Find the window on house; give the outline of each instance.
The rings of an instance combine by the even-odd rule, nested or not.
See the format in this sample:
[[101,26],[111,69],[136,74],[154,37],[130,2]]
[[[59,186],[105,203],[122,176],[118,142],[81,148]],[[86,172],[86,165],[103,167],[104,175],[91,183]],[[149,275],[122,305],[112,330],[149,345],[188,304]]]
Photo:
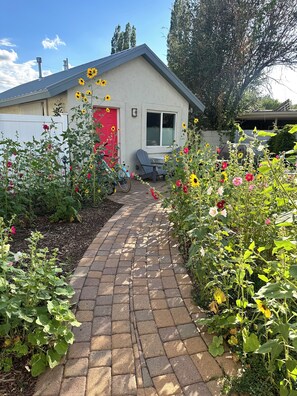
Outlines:
[[147,125],[146,146],[171,146],[174,140],[175,124],[175,114],[171,113],[158,112],[147,112]]

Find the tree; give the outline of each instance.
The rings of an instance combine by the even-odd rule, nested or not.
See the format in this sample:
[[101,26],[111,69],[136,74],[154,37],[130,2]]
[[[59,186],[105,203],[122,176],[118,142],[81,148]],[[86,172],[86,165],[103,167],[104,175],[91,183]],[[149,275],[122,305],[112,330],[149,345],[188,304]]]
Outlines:
[[260,84],[262,79],[272,66],[279,65],[293,66],[297,64],[297,0],[229,0],[175,0],[171,15],[171,23],[167,41],[168,45],[167,61],[169,66],[182,80],[202,101],[206,105],[205,116],[205,126],[220,129],[228,127],[233,121],[240,107],[241,100],[247,90]]
[[111,41],[111,54],[113,54],[136,46],[136,29],[133,25],[131,29],[131,27],[130,23],[126,23],[125,31],[121,31],[121,26],[119,25],[116,26],[114,34]]

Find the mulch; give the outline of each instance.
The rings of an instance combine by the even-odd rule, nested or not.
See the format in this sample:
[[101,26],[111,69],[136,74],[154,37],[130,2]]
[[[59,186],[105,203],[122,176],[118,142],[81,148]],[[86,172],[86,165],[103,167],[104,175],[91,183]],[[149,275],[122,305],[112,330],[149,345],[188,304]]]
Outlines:
[[[81,222],[69,223],[50,223],[47,216],[41,216],[36,218],[33,225],[29,228],[21,228],[17,227],[17,231],[10,244],[12,252],[26,251],[28,247],[28,243],[27,239],[30,235],[32,231],[39,231],[44,237],[39,244],[41,248],[46,247],[51,251],[57,247],[59,251],[58,258],[61,263],[64,273],[68,275],[72,273],[88,247],[104,225],[123,205],[106,199],[97,207],[89,207],[83,208],[80,212],[81,218]],[[15,361],[13,370],[9,373],[0,372],[0,396],[33,396],[34,390],[37,379],[32,377],[30,373],[25,368],[27,363],[26,358],[21,360]]]

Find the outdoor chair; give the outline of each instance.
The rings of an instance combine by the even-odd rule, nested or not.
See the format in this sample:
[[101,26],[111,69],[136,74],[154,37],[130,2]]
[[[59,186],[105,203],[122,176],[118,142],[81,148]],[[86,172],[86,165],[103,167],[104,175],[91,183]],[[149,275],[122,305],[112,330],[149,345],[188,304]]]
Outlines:
[[166,171],[161,166],[157,164],[153,164],[150,159],[147,152],[141,149],[139,149],[136,153],[136,168],[138,172],[138,175],[143,179],[152,179],[153,182],[156,182],[157,178],[161,175],[165,180]]

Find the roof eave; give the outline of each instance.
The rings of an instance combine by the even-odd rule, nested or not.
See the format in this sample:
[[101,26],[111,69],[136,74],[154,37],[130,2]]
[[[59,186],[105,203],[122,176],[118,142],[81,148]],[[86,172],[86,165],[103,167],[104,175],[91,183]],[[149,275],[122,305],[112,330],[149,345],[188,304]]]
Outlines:
[[40,100],[43,100],[51,97],[51,93],[47,90],[43,90],[36,93],[37,92],[29,93],[29,94],[16,97],[9,98],[4,100],[0,100],[0,108],[2,107],[6,107],[25,103],[32,102]]

